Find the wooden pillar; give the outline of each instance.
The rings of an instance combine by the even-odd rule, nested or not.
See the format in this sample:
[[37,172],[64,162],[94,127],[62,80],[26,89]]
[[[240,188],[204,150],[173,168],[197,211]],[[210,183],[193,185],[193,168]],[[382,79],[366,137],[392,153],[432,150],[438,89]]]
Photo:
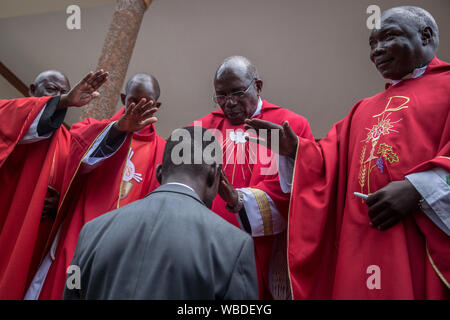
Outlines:
[[109,72],[108,82],[99,89],[102,96],[81,109],[81,120],[89,117],[99,120],[111,117],[116,111],[116,107],[119,101],[119,97],[125,78],[143,17],[145,12],[153,0],[118,0],[116,9],[106,37],[99,61],[97,70],[102,69]]

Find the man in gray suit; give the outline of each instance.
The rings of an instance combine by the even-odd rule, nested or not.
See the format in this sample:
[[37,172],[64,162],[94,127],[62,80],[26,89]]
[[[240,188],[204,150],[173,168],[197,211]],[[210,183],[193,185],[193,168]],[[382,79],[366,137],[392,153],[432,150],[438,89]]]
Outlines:
[[209,210],[218,191],[220,180],[222,153],[220,145],[211,132],[199,127],[187,127],[175,130],[167,141],[163,157],[163,163],[157,169],[157,179],[162,185],[145,198],[96,218],[85,225],[80,234],[70,270],[79,270],[79,283],[73,282],[73,275],[68,274],[64,295],[65,299],[257,299],[258,294],[253,242],[250,236],[227,222]]

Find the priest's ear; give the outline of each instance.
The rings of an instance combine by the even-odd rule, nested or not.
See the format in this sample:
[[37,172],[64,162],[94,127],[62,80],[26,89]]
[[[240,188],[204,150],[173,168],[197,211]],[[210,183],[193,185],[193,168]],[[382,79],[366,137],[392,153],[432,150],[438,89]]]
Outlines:
[[431,43],[433,39],[434,35],[433,29],[432,28],[427,26],[421,32],[421,36],[422,44],[425,46]]
[[29,89],[29,95],[32,97],[36,96],[35,95],[36,89],[36,85],[34,84],[30,84]]
[[260,79],[256,79],[255,83],[258,94],[260,94],[261,90],[262,92],[263,85],[263,81]]
[[157,165],[156,169],[156,173],[155,175],[157,180],[160,185],[162,184],[162,164],[158,164],[160,165]]
[[126,106],[126,94],[122,93],[120,94],[121,100],[124,106]]

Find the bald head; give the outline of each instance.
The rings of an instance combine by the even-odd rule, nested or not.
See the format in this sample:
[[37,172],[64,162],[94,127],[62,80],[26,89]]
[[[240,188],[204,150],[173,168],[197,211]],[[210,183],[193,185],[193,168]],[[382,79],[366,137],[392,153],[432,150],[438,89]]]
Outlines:
[[215,92],[215,96],[214,100],[223,111],[226,118],[234,125],[240,125],[244,123],[245,119],[251,118],[257,108],[260,93],[262,89],[263,83],[259,76],[256,68],[248,58],[240,56],[231,56],[223,61],[216,72],[214,82]]
[[155,96],[155,100],[159,99],[160,93],[160,88],[159,83],[156,78],[152,75],[143,73],[140,73],[133,75],[128,81],[126,85],[125,92],[127,94],[134,88],[138,87],[142,87],[147,89],[151,91]]
[[132,103],[139,103],[140,100],[144,98],[148,101],[152,100],[155,103],[154,106],[159,107],[161,103],[157,103],[160,96],[160,88],[158,80],[152,75],[144,73],[139,73],[132,76],[128,81],[125,87],[125,94],[121,94],[122,101],[126,107]]
[[215,75],[215,79],[219,79],[228,73],[233,73],[249,80],[259,79],[256,67],[253,64],[248,58],[241,56],[232,56],[225,59],[219,67]]
[[371,49],[370,57],[376,67],[383,77],[392,80],[400,80],[418,68],[424,67],[431,62],[436,53],[439,42],[439,33],[438,28],[434,19],[427,11],[418,7],[405,6],[401,7],[396,7],[385,11],[382,15],[380,29],[374,29],[371,34],[369,41]]
[[49,96],[55,96],[67,93],[71,90],[70,85],[68,78],[64,74],[59,71],[55,70],[46,70],[48,71],[41,72],[35,79],[33,83],[29,86],[29,90],[30,96],[36,97]]
[[433,31],[432,39],[432,43],[431,43],[436,51],[439,46],[439,29],[437,24],[433,16],[429,12],[422,8],[415,6],[399,6],[387,10],[383,12],[382,17],[382,21],[391,20],[398,22],[404,23],[408,24],[414,28],[419,32],[423,30],[428,27]]

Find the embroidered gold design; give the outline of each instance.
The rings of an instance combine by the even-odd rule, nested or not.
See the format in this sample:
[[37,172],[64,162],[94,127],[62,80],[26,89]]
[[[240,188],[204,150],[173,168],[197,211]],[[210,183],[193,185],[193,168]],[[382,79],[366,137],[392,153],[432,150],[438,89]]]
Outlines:
[[[409,97],[401,96],[393,96],[391,97],[390,97],[385,109],[382,113],[373,116],[374,118],[382,116],[387,112],[393,112],[398,111],[402,109],[409,108],[406,104],[410,102],[410,98]],[[393,99],[403,99],[407,100],[403,102],[404,103],[399,106],[394,108],[389,108]]]
[[[389,118],[385,118],[385,119],[380,120],[377,125],[375,125],[370,129],[366,139],[365,142],[373,141],[377,141],[383,135],[387,135],[391,133],[391,131],[398,133],[398,131],[391,129],[395,126],[393,124],[397,123],[403,119],[391,123],[391,121]],[[389,117],[390,113],[388,116]]]
[[248,188],[253,194],[254,195],[257,202],[262,219],[263,223],[264,231],[264,235],[273,235],[273,227],[272,214],[267,196],[264,191],[258,189],[252,188]]
[[365,183],[366,171],[366,166],[364,163],[365,154],[366,150],[366,145],[363,146],[365,147],[363,147],[360,159],[360,170],[358,178],[359,179],[359,183],[361,187],[361,191],[363,192]]
[[[367,192],[370,193],[370,176],[374,168],[380,165],[380,156],[387,161],[385,162],[391,164],[400,161],[398,156],[394,151],[394,147],[382,142],[377,149],[377,146],[382,136],[386,136],[392,133],[399,133],[399,131],[395,130],[395,125],[402,121],[402,118],[395,121],[390,120],[392,113],[400,110],[409,108],[408,104],[410,101],[410,97],[398,96],[393,96],[388,98],[388,101],[383,112],[372,117],[374,118],[378,118],[377,123],[370,128],[366,128],[368,131],[366,138],[360,142],[364,143],[360,158],[360,171],[358,177],[358,181],[361,188],[361,192],[364,193],[364,189],[367,185]],[[371,146],[371,150],[366,160],[366,156],[367,146]],[[378,161],[373,166],[372,160]],[[397,107],[393,106],[394,104],[398,105]],[[379,171],[383,174],[383,170]]]
[[386,160],[391,164],[399,161],[399,159],[397,155],[393,150],[392,146],[390,146],[384,143],[383,143],[379,146],[377,154],[379,154]]

